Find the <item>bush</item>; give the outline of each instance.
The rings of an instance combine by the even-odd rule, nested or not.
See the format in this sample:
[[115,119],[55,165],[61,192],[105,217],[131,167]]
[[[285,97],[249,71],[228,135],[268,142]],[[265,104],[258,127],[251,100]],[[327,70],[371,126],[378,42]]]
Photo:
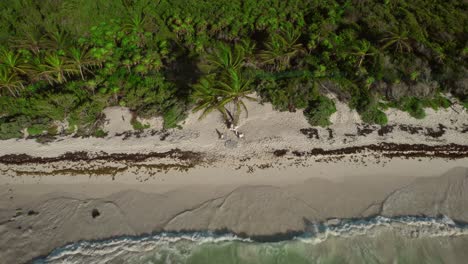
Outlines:
[[44,124],[33,124],[33,125],[27,128],[28,134],[33,137],[38,136],[44,133],[48,128],[48,126]]
[[23,134],[21,130],[23,129],[19,123],[17,122],[13,122],[9,123],[0,123],[0,140],[3,140],[15,138],[20,138],[24,135]]
[[308,107],[305,109],[304,114],[309,123],[313,126],[318,126],[325,127],[331,125],[331,123],[329,119],[332,114],[336,112],[336,107],[334,101],[325,96],[319,95],[317,98],[309,102]]
[[53,125],[49,126],[47,130],[47,134],[53,136],[57,135],[59,133],[58,128],[58,126],[56,125]]
[[163,125],[165,129],[174,128],[176,127],[181,128],[178,124],[180,121],[184,120],[186,116],[185,109],[180,105],[175,105],[172,107],[167,111],[163,114],[164,125]]
[[361,113],[360,114],[363,122],[370,124],[373,124],[384,125],[388,123],[388,119],[385,113],[379,109],[377,105],[375,105],[375,104],[371,106],[366,110]]
[[307,78],[301,77],[295,77],[297,78],[278,79],[270,78],[262,80],[260,84],[257,88],[257,92],[259,93],[263,100],[270,102],[277,111],[294,111],[297,109],[303,109],[307,107],[308,103],[313,97],[313,84]]
[[143,130],[148,128],[151,126],[148,124],[143,124],[140,122],[135,118],[134,117],[131,121],[131,125],[132,124],[134,130]]
[[101,129],[97,129],[94,133],[94,136],[100,138],[106,137],[109,134]]
[[97,123],[98,124],[102,116],[102,112],[106,105],[105,96],[101,97],[96,96],[92,101],[85,102],[74,110],[69,116],[68,120],[69,124],[69,133],[73,133],[76,125],[78,128],[77,134],[81,135],[92,135],[97,127]]
[[450,100],[438,94],[434,98],[430,99],[426,99],[422,100],[424,107],[430,107],[434,109],[434,110],[438,110],[441,108],[445,109],[449,108],[452,104]]
[[23,137],[23,133],[22,130],[27,127],[31,125],[31,121],[28,117],[20,116],[12,119],[0,118],[0,140],[4,140],[14,138],[19,138]]
[[424,108],[424,105],[422,100],[415,97],[407,97],[405,98],[404,98],[398,102],[397,107],[403,111],[408,112],[411,116],[415,118],[420,119],[424,118],[426,115]]

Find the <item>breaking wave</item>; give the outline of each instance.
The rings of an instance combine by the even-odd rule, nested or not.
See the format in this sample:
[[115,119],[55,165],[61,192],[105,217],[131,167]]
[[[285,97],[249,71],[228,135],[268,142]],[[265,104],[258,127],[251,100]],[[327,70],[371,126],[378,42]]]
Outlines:
[[51,263],[71,264],[78,263],[102,264],[113,263],[119,264],[128,263],[142,264],[175,263],[205,264],[214,263],[369,263],[429,263],[441,261],[441,263],[458,263],[458,260],[468,259],[468,254],[465,250],[468,246],[468,226],[455,223],[447,217],[435,218],[404,217],[390,218],[379,216],[371,219],[351,220],[331,220],[324,223],[309,226],[306,232],[286,240],[276,241],[279,239],[272,236],[270,242],[259,242],[255,237],[245,238],[227,233],[222,234],[210,232],[178,233],[164,233],[135,237],[123,237],[97,241],[84,241],[75,243],[56,249],[47,256],[34,260],[34,264]]

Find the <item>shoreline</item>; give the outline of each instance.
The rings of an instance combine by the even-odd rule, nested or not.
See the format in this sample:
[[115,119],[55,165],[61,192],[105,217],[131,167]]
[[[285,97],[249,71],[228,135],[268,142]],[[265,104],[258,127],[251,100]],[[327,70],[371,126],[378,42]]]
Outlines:
[[[198,245],[205,243],[236,242],[257,244],[284,243],[293,242],[310,244],[314,245],[322,243],[331,238],[350,238],[361,235],[364,229],[366,233],[376,234],[381,230],[394,228],[396,233],[400,233],[401,237],[407,237],[413,239],[421,238],[456,237],[466,237],[468,234],[468,225],[465,223],[458,223],[446,218],[404,217],[384,217],[379,216],[362,219],[334,219],[323,223],[315,224],[303,232],[294,232],[261,237],[250,237],[240,234],[234,234],[226,230],[210,231],[168,232],[159,232],[134,236],[120,236],[97,240],[77,241],[55,249],[47,254],[42,256],[38,256],[29,262],[36,263],[33,261],[43,261],[50,258],[55,259],[64,252],[70,251],[77,252],[86,251],[96,247],[92,245],[100,245],[110,244],[125,248],[125,245],[134,245],[144,241],[147,244],[152,242],[155,246],[159,243],[176,243],[180,241],[185,241],[195,243]],[[421,227],[421,230],[414,231],[414,226]],[[94,254],[88,252],[89,256]]]
[[[461,191],[468,186],[468,168],[453,169],[444,176],[434,176],[439,173],[427,165],[438,166],[445,163],[445,168],[467,163],[468,159],[446,161],[426,159],[420,161],[394,158],[384,165],[370,164],[366,167],[349,161],[336,161],[333,168],[326,170],[327,174],[321,174],[316,167],[290,167],[282,170],[272,169],[258,170],[251,174],[239,171],[229,171],[224,175],[215,176],[212,171],[221,172],[222,168],[199,168],[189,172],[170,171],[158,180],[150,183],[129,184],[119,178],[112,182],[93,177],[81,182],[76,180],[78,176],[48,176],[37,182],[9,184],[0,186],[1,202],[1,244],[2,259],[15,260],[17,256],[22,256],[20,264],[41,255],[46,255],[55,248],[78,241],[99,240],[123,236],[138,236],[163,232],[208,231],[226,231],[243,236],[265,238],[278,234],[282,236],[306,232],[309,225],[344,219],[367,219],[377,216],[391,217],[406,216],[420,216],[437,218],[444,215],[460,223],[468,223],[468,215],[463,208],[468,204],[468,196]],[[402,167],[419,164],[415,169],[420,175],[401,174]],[[99,216],[93,217],[94,209],[98,210]],[[351,176],[345,172],[353,167]],[[35,249],[26,252],[23,247]]]
[[[468,167],[468,139],[464,131],[468,118],[467,112],[457,114],[449,110],[429,114],[428,120],[404,119],[404,113],[395,112],[390,128],[362,125],[356,115],[344,105],[337,105],[338,111],[332,117],[334,124],[328,128],[309,127],[301,112],[293,113],[275,112],[269,104],[262,105],[250,104],[250,117],[241,124],[240,129],[247,137],[240,139],[236,138],[231,131],[222,130],[222,121],[215,112],[199,122],[196,114],[189,116],[183,129],[164,132],[164,139],[150,131],[125,139],[117,136],[101,139],[60,138],[48,144],[40,144],[30,140],[7,140],[0,143],[0,259],[25,263],[58,247],[78,241],[101,239],[112,237],[187,230],[228,230],[233,233],[260,237],[265,235],[304,232],[310,223],[318,223],[334,219],[405,216],[414,215],[432,217],[446,216],[456,221],[468,222],[468,213],[464,209],[468,203]],[[217,139],[216,128],[227,136],[224,140]],[[123,133],[113,126],[115,134]]]

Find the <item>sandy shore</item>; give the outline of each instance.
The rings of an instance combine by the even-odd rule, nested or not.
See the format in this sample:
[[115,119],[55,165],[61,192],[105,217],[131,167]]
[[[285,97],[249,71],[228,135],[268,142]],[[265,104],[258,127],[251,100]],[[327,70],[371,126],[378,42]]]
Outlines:
[[[272,110],[270,105],[249,104],[250,114],[238,128],[246,137],[239,139],[223,126],[220,116],[215,113],[200,121],[195,114],[190,115],[180,130],[162,131],[157,120],[148,120],[154,129],[140,133],[128,132],[130,115],[125,109],[117,108],[109,109],[106,113],[109,119],[105,127],[110,137],[102,139],[65,137],[46,144],[38,144],[32,139],[0,141],[0,259],[6,263],[23,263],[70,242],[164,231],[205,230],[228,230],[237,234],[259,237],[307,230],[308,224],[338,218],[358,218],[376,216],[422,215],[435,217],[445,215],[457,221],[468,222],[468,168],[468,129],[468,113],[459,106],[438,112],[428,110],[428,118],[416,121],[400,111],[388,110],[389,125],[385,127],[362,125],[358,115],[343,104],[337,104],[338,111],[332,118],[334,124],[328,129],[309,126],[301,113],[279,113]],[[224,139],[219,139],[215,129],[224,134]]]

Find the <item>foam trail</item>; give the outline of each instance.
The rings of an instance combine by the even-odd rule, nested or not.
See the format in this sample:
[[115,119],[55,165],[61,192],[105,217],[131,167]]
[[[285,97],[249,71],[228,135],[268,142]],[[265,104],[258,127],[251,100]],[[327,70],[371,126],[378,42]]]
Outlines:
[[[425,249],[414,252],[434,252],[432,243],[436,244],[442,241],[449,244],[454,241],[454,247],[466,242],[463,246],[468,246],[468,227],[457,224],[447,217],[439,218],[427,218],[409,217],[389,218],[380,216],[371,219],[363,220],[342,220],[334,224],[319,224],[308,227],[310,231],[290,240],[272,243],[261,243],[231,234],[216,234],[209,232],[202,232],[182,234],[167,233],[138,237],[125,237],[93,242],[85,241],[71,244],[53,251],[49,256],[35,261],[34,263],[58,263],[63,264],[86,263],[94,264],[117,263],[201,263],[196,261],[203,255],[207,264],[211,258],[214,262],[219,254],[222,261],[227,261],[231,258],[239,258],[231,263],[250,263],[250,258],[255,261],[251,263],[266,263],[270,260],[288,256],[292,259],[280,263],[297,263],[293,260],[301,259],[298,263],[314,263],[337,257],[333,255],[332,248],[343,247],[342,252],[348,252],[347,258],[352,259],[354,251],[346,251],[350,245],[360,248],[362,254],[369,257],[370,261],[365,263],[378,263],[373,260],[385,261],[385,257],[390,254],[378,246],[383,242],[390,243],[387,247],[396,249],[392,254],[402,254],[402,258],[411,258],[411,253],[397,250],[398,246],[406,243],[410,246]],[[439,254],[444,255],[445,251]]]

